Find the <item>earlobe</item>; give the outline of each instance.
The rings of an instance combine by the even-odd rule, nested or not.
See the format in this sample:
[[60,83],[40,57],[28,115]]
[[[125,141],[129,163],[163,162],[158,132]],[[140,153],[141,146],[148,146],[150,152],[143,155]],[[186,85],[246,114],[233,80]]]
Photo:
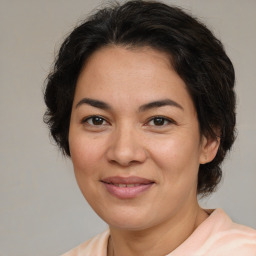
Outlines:
[[205,164],[211,162],[215,157],[218,151],[218,150],[220,143],[220,137],[207,137],[203,135],[201,145],[201,151],[200,160],[200,164]]

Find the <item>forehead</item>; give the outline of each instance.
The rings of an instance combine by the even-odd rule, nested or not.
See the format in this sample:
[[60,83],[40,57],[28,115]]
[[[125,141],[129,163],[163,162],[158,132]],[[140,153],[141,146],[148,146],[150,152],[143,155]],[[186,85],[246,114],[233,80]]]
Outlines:
[[110,79],[112,74],[114,77],[112,78],[118,78],[118,76],[123,70],[127,77],[134,75],[138,77],[139,74],[144,75],[145,78],[149,77],[153,77],[157,72],[164,71],[174,71],[171,65],[170,58],[166,53],[155,50],[149,47],[136,47],[138,48],[112,45],[103,47],[98,50],[91,55],[86,62],[79,77],[84,74],[96,74],[103,78],[104,73]]
[[158,51],[148,47],[134,48],[127,48],[119,46],[108,46],[98,50],[88,59],[81,72],[78,79],[75,97],[75,101],[82,97],[90,97],[99,99],[104,101],[109,100],[113,103],[120,103],[130,101],[130,106],[133,101],[143,103],[157,99],[162,99],[167,97],[174,98],[184,105],[191,104],[192,100],[183,81],[173,68],[171,64],[170,58],[166,53]]

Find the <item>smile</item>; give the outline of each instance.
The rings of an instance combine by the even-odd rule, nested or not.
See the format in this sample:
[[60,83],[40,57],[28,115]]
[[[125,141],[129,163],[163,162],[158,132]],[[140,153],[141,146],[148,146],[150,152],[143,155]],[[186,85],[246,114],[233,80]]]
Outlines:
[[114,186],[121,187],[134,187],[142,185],[140,184],[113,184]]
[[122,177],[116,176],[114,177],[109,177],[102,180],[101,181],[106,189],[111,195],[120,199],[131,199],[136,197],[140,195],[141,193],[146,191],[150,189],[155,182],[152,181],[147,179],[133,176],[129,177]]

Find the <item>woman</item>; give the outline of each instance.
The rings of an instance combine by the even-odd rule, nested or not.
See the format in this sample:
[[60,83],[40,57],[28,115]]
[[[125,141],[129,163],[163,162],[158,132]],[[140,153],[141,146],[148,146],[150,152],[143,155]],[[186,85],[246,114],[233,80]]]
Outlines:
[[77,182],[83,195],[94,210],[109,226],[109,230],[65,254],[65,256],[86,255],[128,256],[133,255],[215,255],[256,255],[256,230],[233,223],[221,209],[213,210],[202,209],[198,204],[197,195],[207,195],[214,191],[221,178],[220,165],[234,141],[235,114],[234,69],[221,44],[205,26],[179,9],[158,2],[138,1],[130,1],[124,4],[103,9],[99,11],[74,30],[62,44],[53,72],[49,75],[45,93],[45,101],[48,109],[44,117],[53,137],[65,155],[71,157]]

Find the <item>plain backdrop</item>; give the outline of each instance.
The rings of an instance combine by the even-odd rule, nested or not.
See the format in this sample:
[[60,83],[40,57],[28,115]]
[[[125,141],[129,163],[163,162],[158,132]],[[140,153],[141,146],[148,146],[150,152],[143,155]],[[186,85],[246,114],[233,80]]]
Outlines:
[[[55,54],[63,39],[74,26],[95,8],[107,2],[96,0],[77,0],[73,1],[63,0],[0,0],[0,256],[50,256],[59,255],[102,231],[107,227],[91,209],[83,198],[78,188],[73,174],[72,165],[68,159],[64,159],[50,140],[48,131],[42,120],[45,109],[43,101],[43,88],[44,80],[51,67]],[[223,165],[224,178],[217,193],[202,201],[202,205],[207,208],[221,207],[237,222],[256,228],[256,97],[256,0],[165,0],[166,3],[179,5],[207,24],[222,41],[235,67],[237,79],[236,86],[238,102],[237,112],[238,116],[238,137],[231,153]]]

